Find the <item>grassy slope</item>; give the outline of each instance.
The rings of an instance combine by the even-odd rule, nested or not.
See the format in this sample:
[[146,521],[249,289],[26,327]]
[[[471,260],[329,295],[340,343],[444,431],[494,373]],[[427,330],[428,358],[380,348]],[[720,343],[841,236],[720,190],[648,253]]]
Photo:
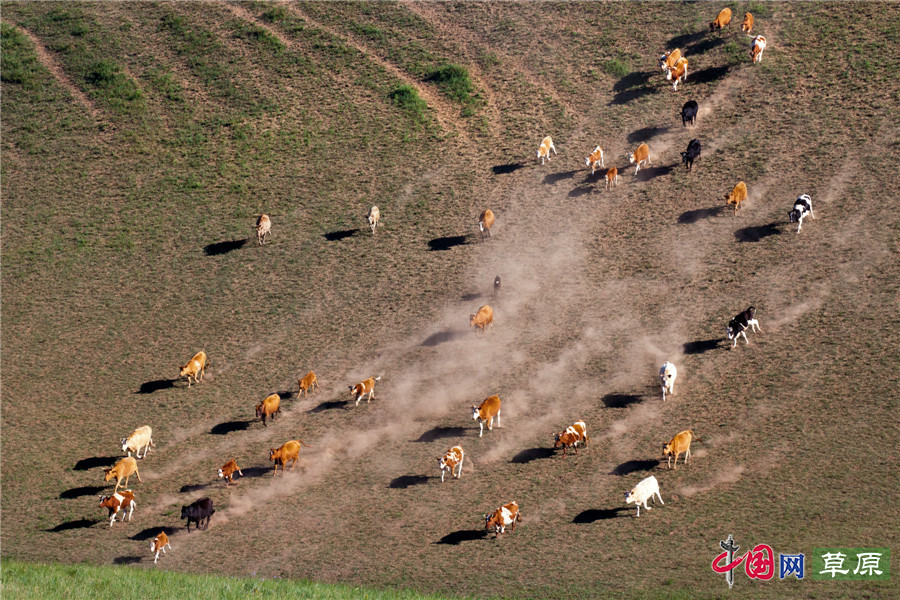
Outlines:
[[[232,452],[262,473],[266,449],[300,433],[327,466],[284,488],[249,477],[237,491],[202,490],[233,512],[172,562],[177,569],[249,571],[245,557],[229,553],[227,540],[240,536],[260,573],[514,596],[609,593],[659,585],[717,595],[722,584],[707,565],[726,533],[788,551],[897,537],[883,516],[895,510],[891,448],[896,448],[896,341],[872,333],[895,325],[897,220],[879,199],[895,165],[897,134],[889,112],[898,100],[887,49],[898,40],[897,19],[883,19],[873,5],[752,6],[772,45],[758,69],[744,62],[744,38],[700,34],[709,18],[704,5],[635,6],[618,4],[375,6],[366,4],[244,5],[254,24],[222,6],[4,4],[3,20],[33,32],[91,104],[88,111],[34,61],[27,41],[12,50],[30,64],[27,82],[3,82],[3,553],[29,560],[67,560],[92,539],[91,561],[133,563],[154,527],[178,527],[177,508]],[[98,463],[117,452],[113,441],[146,421],[162,445],[146,464],[139,522],[106,532],[90,498],[101,491]],[[448,485],[389,486],[402,476],[428,476],[451,438],[408,444],[434,428],[470,427],[458,414],[490,387],[509,398],[509,424],[492,438],[465,440],[474,468],[463,476],[464,495]],[[628,461],[654,460],[659,442],[687,426],[712,439],[693,469],[657,473],[668,504],[637,526],[604,518],[639,475]],[[662,87],[650,55],[669,43],[688,48],[693,65],[686,90],[712,111],[700,117],[705,156],[691,176],[669,167],[688,138],[674,116],[687,96]],[[459,342],[419,347],[430,334],[453,330],[480,300],[456,301],[483,289],[500,270],[514,294],[486,351]],[[218,423],[247,424],[254,401],[285,389],[312,366],[326,388],[317,399],[294,404],[275,429],[213,435]],[[476,529],[479,514],[513,495],[530,520],[501,546],[476,542],[434,545],[443,535]],[[682,343],[720,338],[721,324],[749,300],[762,309],[764,331],[747,349],[680,355]],[[588,420],[596,445],[581,461],[509,460],[523,450],[547,446],[548,433],[579,417]],[[143,383],[171,378],[177,365],[202,346],[214,361],[213,376],[188,394],[179,387],[135,395]],[[350,413],[329,408],[347,382],[386,370],[383,408]],[[500,214],[498,238],[490,243],[428,252],[428,241],[467,233],[486,202]],[[423,78],[447,61],[467,66],[479,95],[471,104],[458,103]],[[579,158],[601,140],[624,180],[614,196],[599,192]],[[393,65],[436,99],[424,123],[389,100],[399,81],[383,64]],[[657,359],[675,354],[682,372],[676,404],[656,408],[649,383]],[[254,213],[274,215],[273,246],[206,256],[205,246],[249,237]],[[546,131],[563,153],[548,167],[495,176],[488,167],[518,162]],[[741,177],[759,192],[741,216],[700,217]],[[800,238],[780,223],[798,189],[812,193],[819,221],[808,221]],[[658,155],[649,178],[635,183],[620,157],[644,135]],[[355,230],[373,202],[383,210],[385,229],[332,242],[322,234]],[[880,586],[831,587],[802,581],[791,592],[883,595]],[[838,32],[850,48],[824,70],[820,57]],[[496,582],[462,573],[498,558],[504,565]],[[423,408],[431,384],[450,378],[458,388]],[[828,451],[839,434],[852,439],[847,451]],[[775,582],[758,593],[776,595],[792,584]],[[90,471],[71,468],[90,456],[100,459]],[[390,429],[406,405],[416,417]],[[368,445],[380,442],[397,451],[386,458]],[[489,375],[470,360],[504,365]],[[618,409],[616,394],[644,400]],[[751,243],[738,240],[774,230],[781,232]],[[47,439],[68,440],[48,453]],[[611,60],[632,70],[619,77]]]

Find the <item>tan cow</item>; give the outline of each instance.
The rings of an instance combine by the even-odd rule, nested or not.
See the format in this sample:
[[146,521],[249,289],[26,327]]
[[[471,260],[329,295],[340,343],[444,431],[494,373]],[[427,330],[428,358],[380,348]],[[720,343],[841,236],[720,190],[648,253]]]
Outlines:
[[367,405],[374,396],[374,390],[375,382],[381,380],[381,375],[376,377],[367,379],[353,386],[348,386],[353,396],[355,396],[355,404],[357,407],[363,396],[367,396]]
[[604,154],[602,148],[598,145],[585,160],[586,166],[591,167],[591,174],[594,175],[598,165],[601,167],[605,168],[604,159]]
[[577,421],[562,433],[555,435],[555,439],[554,448],[564,447],[564,452],[563,456],[566,457],[568,447],[573,448],[575,454],[577,454],[577,444],[582,443],[585,447],[589,443],[589,438],[586,432],[586,426],[584,421]]
[[479,329],[483,335],[487,327],[493,328],[493,309],[488,305],[484,305],[475,313],[470,315],[470,326],[474,327],[477,335]]
[[753,63],[761,63],[762,58],[762,54],[766,46],[766,38],[761,35],[754,37],[751,47],[750,54]]
[[223,467],[218,470],[218,477],[226,479],[226,486],[236,482],[233,481],[233,476],[234,472],[238,472],[242,476],[242,472],[235,459],[231,458]]
[[121,484],[122,479],[124,479],[126,488],[131,474],[136,474],[139,482],[143,483],[138,470],[136,458],[132,457],[126,457],[121,459],[112,467],[104,469],[105,475],[105,481],[108,482],[114,477],[116,478],[116,484],[114,492],[117,492]]
[[202,380],[205,372],[205,368],[211,364],[208,359],[204,351],[201,351],[196,353],[186,365],[180,367],[180,378],[188,377],[189,389],[191,385],[191,378],[193,377],[195,383]]
[[671,462],[673,454],[675,457],[675,462],[674,469],[677,469],[677,462],[679,454],[685,453],[684,462],[686,464],[691,455],[690,446],[693,438],[699,442],[703,441],[690,430],[686,430],[679,433],[667,443],[663,445],[663,456],[667,458],[667,464],[668,468],[672,468]]
[[681,58],[672,68],[667,71],[666,79],[673,82],[673,89],[677,91],[677,83],[686,81],[686,79],[688,72],[688,62],[686,58]]
[[636,164],[635,176],[637,174],[642,164],[645,163],[650,164],[649,155],[649,146],[645,143],[641,143],[635,151],[635,152],[628,155],[630,164]]
[[134,510],[136,507],[132,490],[127,489],[120,493],[116,492],[111,496],[101,495],[99,507],[108,509],[108,516],[110,516],[110,528],[116,520],[117,513],[121,510],[123,511],[122,521],[123,523],[126,519],[130,521]]
[[308,390],[312,388],[318,389],[317,377],[313,371],[310,372],[300,379],[298,379],[298,383],[299,387],[298,398],[301,391],[306,397],[308,394]]
[[269,416],[273,421],[275,417],[280,411],[280,396],[277,394],[271,394],[264,399],[261,403],[256,406],[256,416],[262,420],[264,427],[267,427],[266,421]]
[[558,154],[552,141],[551,136],[546,136],[541,142],[536,154],[536,160],[540,158],[542,166],[544,163],[544,159],[546,156],[547,161],[550,161],[550,151],[552,150],[554,154]]
[[167,536],[166,532],[160,532],[151,542],[151,553],[155,553],[154,565],[157,563],[160,551],[166,553],[165,547],[172,549]]
[[304,443],[298,437],[298,440],[290,440],[277,449],[270,449],[270,456],[269,460],[275,462],[275,469],[273,476],[277,473],[277,468],[279,463],[281,464],[283,473],[287,461],[292,461],[292,471],[299,458],[299,453],[301,446],[311,447]]
[[441,473],[441,479],[443,484],[445,472],[449,471],[453,477],[460,479],[464,460],[464,452],[462,447],[458,445],[453,447],[442,457],[438,459]]
[[256,226],[256,232],[259,246],[263,245],[267,236],[269,236],[271,232],[271,220],[269,216],[263,213],[258,219]]
[[499,537],[499,535],[505,532],[506,527],[511,527],[511,531],[515,531],[516,523],[523,519],[517,503],[514,501],[498,508],[492,513],[484,515],[485,525],[485,529],[488,530],[493,526],[495,533],[495,537]]
[[373,235],[375,234],[380,218],[380,211],[378,207],[373,205],[366,216],[368,222],[372,230]]
[[732,13],[730,8],[723,8],[720,12],[714,21],[710,23],[710,31],[713,31],[717,29],[721,29],[728,25],[731,21]]
[[659,65],[663,71],[667,71],[673,67],[682,56],[680,49],[675,49],[660,56],[659,61]]
[[[131,452],[135,452],[136,458],[140,459],[145,458],[150,449],[155,446],[152,440],[152,428],[149,426],[143,426],[134,430],[129,437],[121,439],[122,446],[122,450],[127,452],[127,456],[131,456]],[[144,456],[142,457],[140,451],[144,447]]]
[[493,421],[496,417],[498,426],[500,426],[499,419],[499,415],[501,407],[501,401],[498,395],[494,395],[484,400],[479,406],[472,406],[472,412],[473,420],[479,421],[480,430],[479,437],[483,436],[484,423],[487,422],[489,431],[492,430]]
[[746,12],[743,19],[741,26],[741,31],[749,35],[752,31],[754,23],[754,17],[750,12]]
[[726,207],[733,205],[734,207],[734,214],[735,216],[737,211],[741,206],[742,202],[746,200],[748,192],[746,184],[741,180],[733,189],[732,191],[725,195]]
[[616,167],[612,167],[607,171],[606,176],[606,189],[609,190],[613,186],[617,186],[618,178],[618,171]]
[[494,223],[495,218],[494,214],[491,209],[487,209],[481,213],[478,224],[482,239],[483,239],[485,231],[487,231],[488,236],[491,237],[490,229]]

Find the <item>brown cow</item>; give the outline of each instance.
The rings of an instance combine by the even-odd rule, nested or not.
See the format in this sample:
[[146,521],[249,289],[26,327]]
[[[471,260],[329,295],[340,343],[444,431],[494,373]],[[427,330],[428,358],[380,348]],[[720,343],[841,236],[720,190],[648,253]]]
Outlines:
[[195,383],[202,380],[205,370],[210,364],[210,363],[204,351],[201,351],[196,353],[186,365],[180,367],[180,378],[188,377],[189,389],[191,385],[191,378],[193,377]]
[[677,462],[679,454],[684,453],[684,464],[686,464],[691,454],[690,449],[692,438],[699,442],[703,441],[690,430],[686,430],[679,433],[667,443],[663,445],[663,456],[667,458],[667,464],[668,468],[672,468],[671,462],[673,454],[675,457],[674,469],[677,469]]
[[484,400],[479,406],[472,406],[472,410],[473,420],[479,421],[480,429],[479,437],[483,436],[484,423],[487,422],[489,431],[492,430],[493,419],[496,417],[498,426],[500,426],[499,419],[499,414],[501,406],[501,401],[498,395],[494,395]]
[[121,510],[123,511],[122,522],[127,518],[130,522],[133,511],[136,507],[132,490],[127,489],[120,493],[116,492],[111,496],[101,495],[99,507],[108,509],[108,513],[110,517],[110,528],[115,521],[117,513]]
[[688,61],[686,58],[682,57],[672,68],[667,71],[666,79],[673,82],[673,90],[677,90],[678,83],[686,81],[688,65]]
[[121,459],[112,467],[104,469],[105,475],[105,481],[109,482],[113,477],[117,478],[114,493],[117,492],[121,484],[121,480],[125,479],[125,486],[127,487],[129,478],[131,474],[136,474],[139,482],[143,483],[138,470],[136,458],[132,457],[125,457]]
[[160,551],[166,553],[165,547],[172,549],[167,536],[165,532],[160,532],[151,542],[151,553],[155,553],[154,565],[157,563]]
[[306,397],[308,394],[308,390],[312,388],[318,389],[317,377],[313,371],[310,372],[300,379],[298,379],[298,383],[299,387],[298,398],[301,391]]
[[730,8],[723,8],[720,12],[714,21],[710,23],[710,31],[713,31],[717,29],[721,29],[728,25],[731,21],[732,13]]
[[606,176],[606,189],[609,190],[611,186],[617,186],[618,178],[618,171],[616,167],[612,167],[607,171]]
[[256,406],[256,416],[261,419],[265,427],[267,427],[266,421],[268,416],[269,417],[274,420],[275,416],[280,412],[280,396],[277,394],[271,394],[264,399],[261,403]]
[[275,462],[275,470],[273,476],[277,473],[277,467],[280,462],[283,473],[287,461],[292,461],[292,471],[299,458],[299,453],[301,446],[309,447],[298,438],[298,440],[291,440],[285,443],[279,449],[270,449],[270,456],[269,460]]
[[355,396],[355,404],[357,407],[363,396],[367,396],[367,405],[374,396],[374,386],[376,381],[380,381],[381,376],[376,377],[367,379],[353,386],[348,386],[351,391],[351,394]]
[[511,526],[511,531],[515,530],[516,523],[522,520],[522,516],[517,503],[514,501],[498,508],[492,513],[484,515],[485,525],[485,529],[487,530],[493,527],[495,531],[495,537],[499,537],[500,534],[504,533],[507,526]]
[[755,63],[761,63],[762,58],[762,54],[766,46],[766,38],[761,35],[754,37],[751,47],[750,54],[751,60]]
[[474,327],[477,335],[479,328],[483,335],[487,326],[489,326],[492,330],[493,322],[493,309],[488,305],[484,305],[478,309],[477,313],[470,315],[470,326]]
[[636,164],[635,176],[637,174],[642,164],[645,163],[650,164],[649,155],[649,146],[645,143],[641,143],[635,151],[635,152],[628,155],[629,161],[632,164]]
[[379,225],[380,215],[380,211],[378,207],[373,205],[366,216],[368,222],[372,230],[373,235],[375,234],[377,226]]
[[577,421],[566,429],[563,433],[556,434],[554,448],[564,447],[564,457],[566,456],[568,447],[572,447],[576,455],[577,453],[577,444],[581,443],[585,446],[589,443],[589,438],[586,432],[586,426],[584,421]]
[[548,162],[550,159],[550,150],[552,150],[554,154],[558,154],[551,138],[551,136],[547,136],[542,139],[536,154],[536,160],[539,159],[541,160],[541,164],[545,164],[544,163],[545,156]]
[[746,12],[743,19],[741,26],[741,31],[749,35],[752,31],[754,23],[754,17],[750,12]]
[[491,209],[487,209],[481,213],[478,224],[482,239],[486,230],[489,238],[491,235],[490,230],[494,222],[495,218],[494,214]]
[[604,154],[602,148],[598,145],[592,152],[585,160],[585,165],[591,167],[592,175],[594,174],[598,166],[605,168],[604,159]]
[[271,231],[271,220],[269,216],[263,213],[258,219],[256,226],[256,230],[258,241],[258,245],[263,245],[267,236],[269,236]]
[[736,215],[737,210],[741,207],[741,203],[746,200],[748,192],[746,184],[741,180],[733,189],[732,191],[725,195],[726,207],[730,205],[734,205],[734,215]]
[[682,56],[680,49],[676,49],[672,51],[667,52],[660,56],[659,61],[659,65],[663,71],[667,71],[673,67]]
[[237,464],[235,459],[231,458],[223,467],[218,470],[218,478],[225,478],[226,482],[226,486],[236,482],[233,481],[233,475],[236,470],[242,477],[242,472]]
[[464,452],[462,447],[458,445],[452,448],[442,457],[438,459],[441,473],[441,479],[443,484],[445,472],[449,471],[453,477],[460,479],[464,460]]

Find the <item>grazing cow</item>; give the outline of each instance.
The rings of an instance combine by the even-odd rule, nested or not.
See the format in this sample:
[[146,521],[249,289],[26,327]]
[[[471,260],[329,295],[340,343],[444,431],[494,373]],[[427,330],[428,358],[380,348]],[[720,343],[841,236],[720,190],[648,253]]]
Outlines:
[[506,527],[510,527],[513,532],[515,529],[516,523],[522,520],[522,516],[517,503],[513,502],[503,505],[497,509],[492,513],[484,515],[485,525],[485,531],[494,528],[496,538],[505,531]]
[[303,442],[298,437],[298,440],[291,440],[284,443],[279,449],[270,449],[270,460],[275,462],[273,476],[277,474],[277,467],[281,463],[283,473],[288,460],[292,462],[292,471],[299,458],[299,452],[302,446],[310,447]]
[[741,31],[749,35],[752,31],[754,23],[754,17],[750,12],[746,12],[744,16],[743,20],[741,24]]
[[226,479],[226,486],[236,482],[233,481],[233,476],[234,472],[238,472],[242,476],[242,472],[235,459],[231,458],[223,467],[218,470],[218,477]]
[[598,145],[592,152],[585,160],[585,165],[591,167],[592,175],[595,173],[598,163],[601,167],[605,168],[604,159],[604,154],[602,148]]
[[479,406],[472,406],[472,412],[473,420],[479,421],[480,430],[479,437],[483,436],[484,423],[487,422],[488,430],[492,430],[493,421],[496,416],[498,427],[500,426],[499,420],[499,416],[501,405],[501,401],[498,395],[494,395],[484,400]]
[[114,493],[117,492],[121,484],[122,479],[124,479],[126,488],[131,474],[136,474],[139,482],[143,483],[138,470],[136,458],[132,457],[125,457],[121,459],[112,467],[104,469],[106,483],[115,476],[116,482]]
[[686,81],[686,79],[688,72],[688,62],[686,58],[682,57],[671,69],[667,70],[666,80],[673,81],[673,90],[677,90],[678,83]]
[[700,159],[702,149],[700,141],[697,139],[692,139],[689,143],[687,150],[681,153],[682,160],[689,172],[692,170],[693,161]]
[[[122,446],[122,450],[127,452],[127,456],[131,456],[131,452],[135,452],[136,458],[140,459],[145,458],[151,447],[155,446],[152,440],[152,430],[150,426],[143,426],[134,430],[129,437],[121,440]],[[144,454],[142,457],[140,451],[144,447]]]
[[258,219],[256,225],[256,232],[259,246],[263,245],[267,236],[269,236],[271,232],[271,220],[269,216],[263,213]]
[[589,438],[586,432],[586,426],[584,421],[577,421],[563,432],[555,435],[555,439],[554,448],[564,447],[564,452],[563,457],[566,457],[568,447],[573,448],[575,454],[577,454],[577,444],[582,443],[585,447],[589,443]]
[[485,231],[487,231],[488,236],[491,237],[490,229],[493,224],[495,219],[494,214],[491,209],[487,209],[481,213],[478,224],[482,239],[483,239]]
[[165,547],[172,549],[167,536],[165,532],[162,532],[151,541],[151,553],[155,553],[154,565],[157,563],[160,551],[166,553]]
[[[453,447],[442,457],[438,459],[441,473],[441,479],[443,484],[445,472],[449,471],[453,477],[460,479],[464,460],[464,452],[462,447],[458,445]],[[454,473],[454,468],[457,471]]]
[[746,344],[750,344],[744,331],[750,327],[752,332],[757,331],[761,332],[758,321],[755,317],[755,307],[751,306],[748,309],[740,313],[731,319],[726,328],[727,335],[729,340],[733,340],[733,348],[737,345],[738,337],[743,336],[745,340]]
[[558,154],[550,136],[546,136],[541,142],[536,154],[536,160],[540,158],[542,166],[544,163],[544,159],[546,156],[547,161],[550,161],[550,151],[552,150],[554,154]]
[[680,49],[675,49],[675,50],[667,52],[660,56],[659,61],[659,65],[664,72],[672,68],[682,56]]
[[374,395],[374,386],[376,381],[380,381],[381,376],[378,377],[370,378],[359,383],[353,386],[348,386],[353,396],[355,396],[355,404],[357,407],[363,396],[367,396],[367,405]]
[[196,353],[186,365],[180,367],[180,378],[188,377],[189,389],[191,385],[191,378],[193,377],[195,383],[202,380],[205,372],[205,368],[211,364],[208,359],[204,351],[201,351]]
[[378,207],[373,205],[366,216],[368,222],[372,230],[373,235],[374,235],[380,219],[380,212]]
[[667,393],[674,395],[674,384],[677,377],[677,369],[675,365],[667,361],[660,369],[659,374],[661,389],[662,389],[663,401],[665,401]]
[[652,475],[638,483],[631,491],[625,493],[625,500],[626,504],[635,503],[637,506],[637,515],[639,518],[640,512],[640,508],[642,504],[646,510],[652,510],[647,504],[647,500],[656,496],[663,505],[664,503],[660,494],[658,480]]
[[741,180],[733,189],[732,191],[725,195],[726,207],[730,205],[734,205],[734,214],[735,216],[737,211],[741,206],[742,202],[747,199],[747,185]]
[[683,106],[681,113],[684,128],[688,122],[693,126],[695,124],[699,108],[698,103],[694,100],[688,100]]
[[677,462],[679,454],[684,453],[684,464],[686,464],[691,454],[690,447],[693,438],[699,442],[703,441],[690,430],[686,430],[679,433],[667,443],[663,445],[663,456],[667,458],[667,467],[672,468],[671,462],[673,454],[675,457],[675,462],[674,469],[677,470]]
[[274,420],[275,416],[280,412],[280,396],[277,394],[271,394],[264,399],[261,403],[256,406],[256,416],[262,420],[264,427],[267,427],[266,421],[268,416],[269,417]]
[[122,522],[127,518],[130,522],[133,511],[136,507],[132,490],[127,489],[120,493],[116,492],[111,496],[104,495],[100,497],[99,507],[108,509],[110,518],[110,528],[116,520],[117,513],[121,510],[123,511]]
[[792,210],[789,213],[790,223],[798,222],[798,228],[797,233],[799,233],[802,227],[802,221],[805,216],[810,215],[814,220],[815,218],[812,210],[811,197],[807,194],[803,194],[797,198]]
[[298,393],[298,398],[301,391],[306,397],[308,394],[308,390],[312,388],[318,389],[317,377],[313,371],[312,370],[301,379],[298,379],[299,390]]
[[617,186],[618,178],[618,171],[616,167],[611,167],[613,168],[608,169],[606,175],[606,189],[609,190],[613,186]]
[[730,8],[723,8],[720,12],[714,21],[710,23],[710,31],[713,31],[717,29],[721,29],[728,25],[731,21],[732,13]]
[[766,46],[766,40],[764,36],[760,35],[754,38],[751,47],[750,54],[753,63],[761,63],[763,52]]
[[[196,524],[196,529],[207,529],[212,515],[215,511],[212,500],[208,497],[204,497],[195,501],[191,504],[186,506],[182,506],[181,513],[181,519],[187,519],[187,530],[190,531],[190,524],[193,520]],[[205,519],[205,525],[203,522]]]
[[645,163],[650,164],[649,155],[649,146],[645,143],[641,143],[634,153],[629,154],[628,156],[630,164],[636,164],[635,176],[637,174],[642,164]]
[[478,309],[477,313],[470,315],[470,326],[475,328],[476,336],[479,330],[484,334],[485,330],[488,325],[492,330],[493,322],[493,309],[488,305],[484,305]]
[[495,278],[494,283],[494,294],[495,296],[499,294],[501,287],[501,278],[498,274]]

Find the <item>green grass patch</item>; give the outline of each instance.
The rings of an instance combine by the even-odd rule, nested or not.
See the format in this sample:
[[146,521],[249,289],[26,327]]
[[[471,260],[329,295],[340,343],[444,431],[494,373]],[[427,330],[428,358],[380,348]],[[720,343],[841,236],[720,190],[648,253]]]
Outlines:
[[630,73],[630,67],[627,61],[618,58],[614,58],[604,62],[602,65],[603,70],[610,75],[617,77],[622,77]]
[[91,63],[85,71],[84,76],[85,81],[95,88],[92,93],[93,96],[103,99],[114,108],[126,112],[143,109],[146,105],[143,98],[143,94],[134,81],[124,73],[121,66],[108,58]]
[[4,22],[0,26],[0,78],[3,82],[23,85],[29,89],[35,85],[35,76],[42,68],[34,53],[29,40],[20,31]]
[[443,92],[445,94],[452,99],[463,104],[471,104],[475,102],[474,92],[475,88],[467,70],[462,66],[448,63],[436,68],[427,75],[426,80],[436,83]]
[[424,122],[427,117],[427,103],[419,95],[416,89],[412,85],[404,84],[393,89],[389,94],[391,101],[398,106],[409,113],[416,122]]

